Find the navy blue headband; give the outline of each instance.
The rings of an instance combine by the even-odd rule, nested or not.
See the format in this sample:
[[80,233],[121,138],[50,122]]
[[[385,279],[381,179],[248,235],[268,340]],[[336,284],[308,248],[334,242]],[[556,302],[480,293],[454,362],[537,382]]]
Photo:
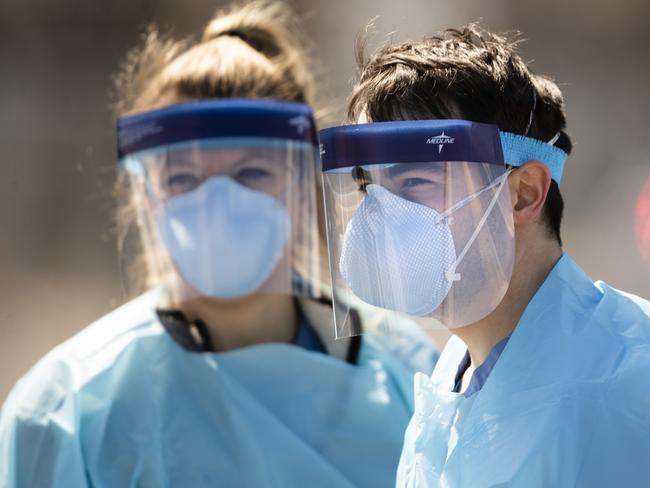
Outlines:
[[205,100],[179,104],[151,111],[120,118],[117,124],[118,146],[118,160],[133,153],[161,146],[193,140],[226,137],[262,137],[286,139],[317,144],[317,138],[312,110],[308,105],[300,103],[253,99],[230,99],[226,100]]
[[493,164],[519,166],[530,160],[543,161],[549,168],[553,179],[560,182],[567,154],[558,148],[539,140],[500,131],[496,125],[460,120],[438,119],[432,120],[382,122],[334,127],[320,131],[321,155],[324,171],[361,165],[447,161],[485,162]]

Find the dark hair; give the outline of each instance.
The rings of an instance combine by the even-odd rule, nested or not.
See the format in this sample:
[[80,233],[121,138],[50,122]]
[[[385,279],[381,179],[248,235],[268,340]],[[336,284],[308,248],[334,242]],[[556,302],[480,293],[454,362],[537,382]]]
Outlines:
[[[361,75],[349,101],[348,118],[356,121],[362,114],[369,121],[460,118],[479,122],[496,124],[501,130],[521,134],[548,142],[560,131],[555,145],[570,154],[572,147],[571,140],[564,130],[566,122],[563,96],[555,83],[547,77],[533,74],[517,52],[517,40],[487,32],[474,23],[457,29],[448,29],[437,35],[420,40],[381,48],[368,61],[363,58],[363,40],[359,45],[357,51]],[[543,209],[544,220],[550,232],[561,246],[560,227],[564,205],[557,182],[552,181]]]

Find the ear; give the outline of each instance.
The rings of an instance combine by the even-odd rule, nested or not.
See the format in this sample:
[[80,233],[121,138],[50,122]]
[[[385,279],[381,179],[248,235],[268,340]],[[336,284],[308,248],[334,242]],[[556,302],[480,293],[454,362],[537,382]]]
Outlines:
[[515,225],[525,225],[536,221],[542,211],[551,182],[550,172],[547,166],[542,162],[533,160],[526,163],[520,167],[513,170],[509,177],[509,184],[512,200],[514,220]]

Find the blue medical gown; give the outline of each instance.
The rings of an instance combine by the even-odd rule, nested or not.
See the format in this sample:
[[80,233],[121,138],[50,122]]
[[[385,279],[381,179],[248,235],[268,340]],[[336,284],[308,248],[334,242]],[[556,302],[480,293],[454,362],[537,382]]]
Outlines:
[[407,430],[397,481],[399,487],[446,487],[450,488],[513,487],[521,488],[552,487],[619,488],[650,487],[650,303],[612,288],[601,282],[593,283],[568,256],[564,255],[531,301],[482,389],[468,398],[452,392],[455,372],[466,351],[465,345],[455,337],[446,346],[431,377],[417,373],[415,380],[415,412]]
[[287,344],[263,344],[223,353],[192,353],[181,348],[165,331],[155,313],[155,294],[150,293],[116,310],[48,354],[15,386],[0,414],[0,485],[10,487],[200,487],[204,486],[245,487],[312,487],[393,486],[404,430],[412,413],[412,371],[393,349],[390,353],[376,339],[364,338],[357,366],[340,359]]

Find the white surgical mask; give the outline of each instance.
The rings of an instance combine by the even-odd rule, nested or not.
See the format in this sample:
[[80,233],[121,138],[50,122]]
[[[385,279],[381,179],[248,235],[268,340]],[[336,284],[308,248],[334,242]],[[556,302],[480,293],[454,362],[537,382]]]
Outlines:
[[[499,196],[507,179],[507,172],[485,188],[465,198],[441,214],[432,208],[401,198],[380,185],[372,184],[367,186],[367,196],[357,209],[346,229],[343,239],[339,269],[343,278],[358,297],[369,304],[417,316],[425,316],[437,309],[447,296],[454,281],[462,279],[456,269],[477,237]],[[472,235],[458,256],[449,223],[449,216],[485,191],[498,185],[499,187]]]
[[235,298],[254,292],[269,278],[281,257],[290,232],[290,222],[287,210],[281,202],[266,193],[244,187],[229,177],[215,175],[193,190],[173,197],[163,203],[157,214],[157,222],[160,235],[179,272],[186,282],[204,295],[222,298]]

